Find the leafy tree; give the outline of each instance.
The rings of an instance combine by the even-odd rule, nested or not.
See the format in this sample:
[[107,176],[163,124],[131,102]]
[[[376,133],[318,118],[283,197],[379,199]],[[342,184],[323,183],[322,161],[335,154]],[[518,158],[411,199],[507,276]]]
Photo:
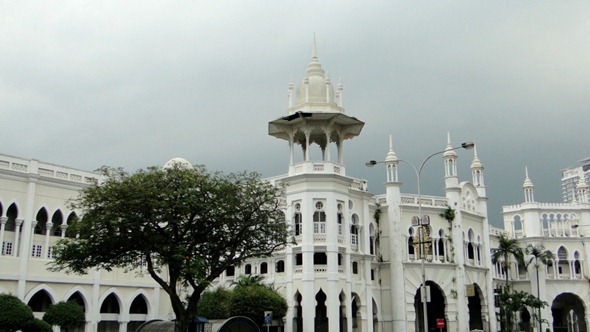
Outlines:
[[[549,261],[555,259],[554,253],[548,249],[545,249],[543,245],[539,244],[530,244],[526,247],[525,251],[528,256],[527,267],[532,263],[534,263],[536,273],[537,295],[537,299],[540,299],[539,270],[539,268],[542,264],[546,266]],[[538,314],[537,318],[539,327],[539,331],[542,332],[542,323],[541,306],[538,309]]]
[[[498,240],[498,247],[491,250],[492,263],[495,264],[501,262],[505,270],[506,278],[505,287],[504,285],[503,293],[510,294],[509,277],[509,270],[510,266],[509,262],[511,258],[515,259],[519,265],[524,265],[524,256],[522,248],[520,247],[517,239],[513,238],[509,238],[505,235],[501,234]],[[502,323],[502,330],[505,331],[512,325],[512,315],[513,311],[509,310],[508,306],[502,304],[502,296],[501,298],[500,313],[503,318]]]
[[[176,319],[176,331],[186,331],[195,314],[201,294],[213,280],[229,267],[237,265],[245,259],[266,256],[288,244],[287,225],[281,207],[282,189],[260,180],[259,174],[246,172],[226,175],[218,172],[210,173],[203,167],[191,167],[178,164],[162,169],[153,167],[130,174],[120,169],[103,168],[104,182],[83,189],[79,198],[73,202],[73,208],[82,210],[83,216],[75,225],[78,237],[62,239],[55,248],[55,258],[51,269],[85,274],[88,269],[97,267],[107,270],[115,268],[140,268],[144,263],[150,275],[169,296]],[[178,290],[183,288],[187,289],[188,294],[181,294]],[[165,268],[168,273],[158,273]]]
[[[548,305],[548,303],[543,301],[532,295],[526,292],[522,291],[513,291],[507,288],[504,288],[499,296],[500,296],[500,302],[501,310],[510,315],[512,315],[515,313],[520,312],[528,307],[532,308],[534,312],[539,310]],[[513,331],[515,327],[510,324],[503,327],[503,331]],[[533,314],[534,319],[538,319],[535,313]]]
[[254,284],[241,287],[236,287],[232,293],[230,308],[230,315],[234,316],[238,315],[245,316],[251,319],[259,325],[262,326],[264,322],[264,311],[273,311],[273,318],[281,318],[285,316],[288,308],[286,300],[274,290],[267,286]]
[[234,284],[236,288],[252,286],[264,286],[264,277],[259,275],[241,275],[237,278],[238,279],[232,283]]
[[0,332],[9,332],[22,330],[35,319],[34,318],[31,308],[21,301],[18,297],[8,294],[0,294]]
[[85,325],[85,315],[83,307],[77,303],[72,301],[66,302],[63,301],[50,306],[46,311],[43,317],[44,321],[51,325],[55,325],[60,327],[62,331],[67,331],[68,328],[73,328]]
[[26,323],[22,330],[24,332],[51,332],[52,330],[51,325],[48,323],[42,320],[35,318],[34,319]]
[[228,290],[221,288],[204,292],[199,303],[199,315],[214,319],[228,318],[232,316],[245,316],[250,318],[259,325],[263,325],[263,316],[265,311],[273,311],[273,317],[280,318],[286,316],[287,306],[286,300],[274,289],[272,285],[265,285],[263,282],[264,278],[257,275],[249,275],[247,276],[241,275],[234,284],[235,288]]
[[202,295],[197,307],[197,311],[198,315],[203,316],[209,319],[222,319],[230,317],[229,311],[229,307],[231,298],[231,291],[224,288],[218,288],[211,291],[205,291]]

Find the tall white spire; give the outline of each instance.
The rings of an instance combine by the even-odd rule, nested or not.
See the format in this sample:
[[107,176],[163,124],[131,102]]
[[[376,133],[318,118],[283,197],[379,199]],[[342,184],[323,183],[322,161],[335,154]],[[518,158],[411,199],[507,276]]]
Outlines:
[[385,159],[387,175],[387,182],[398,182],[398,167],[397,167],[399,162],[397,157],[393,149],[392,139],[392,135],[390,133],[389,138],[389,149]]
[[528,167],[525,167],[525,180],[523,186],[525,198],[525,203],[530,203],[534,202],[534,199],[533,184],[529,177],[528,171]]
[[457,169],[456,165],[457,155],[452,146],[451,141],[450,134],[451,133],[447,132],[447,146],[443,155],[445,167],[445,178],[452,177],[457,177]]
[[474,158],[471,164],[472,175],[472,179],[473,183],[476,187],[484,187],[484,181],[483,172],[484,168],[482,164],[479,160],[477,154],[477,147],[475,144],[474,149]]
[[315,32],[313,36],[312,51],[312,62],[318,62],[317,51],[316,39]]

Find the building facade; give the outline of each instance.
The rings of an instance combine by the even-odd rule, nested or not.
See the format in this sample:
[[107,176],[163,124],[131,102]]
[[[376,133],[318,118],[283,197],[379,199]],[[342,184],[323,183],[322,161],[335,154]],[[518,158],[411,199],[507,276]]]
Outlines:
[[[375,195],[367,191],[367,181],[346,175],[345,142],[361,134],[364,122],[347,114],[343,104],[343,84],[334,84],[321,67],[315,46],[304,78],[297,86],[289,84],[287,113],[268,123],[269,135],[287,142],[289,157],[286,173],[266,180],[285,187],[285,214],[295,242],[271,257],[249,260],[224,272],[213,285],[229,287],[239,276],[260,275],[287,299],[289,310],[281,324],[284,331],[346,331],[351,332],[499,330],[497,310],[494,305],[494,290],[502,285],[508,272],[516,289],[526,291],[550,303],[541,313],[551,331],[586,331],[590,301],[589,268],[585,258],[590,252],[586,245],[586,234],[590,235],[590,213],[587,183],[577,180],[575,201],[567,204],[545,204],[535,202],[532,181],[526,176],[524,187],[525,203],[503,207],[504,230],[489,226],[484,169],[474,148],[473,154],[462,150],[471,144],[453,145],[449,134],[419,166],[397,157],[390,137],[383,161],[368,163],[382,171],[385,179],[385,194]],[[88,275],[79,276],[47,271],[52,243],[69,235],[67,226],[79,216],[79,211],[71,210],[67,202],[86,186],[100,180],[99,174],[0,154],[0,233],[1,251],[0,292],[14,294],[30,305],[39,319],[48,304],[74,299],[85,307],[87,322],[84,331],[132,331],[148,319],[173,319],[167,296],[149,276],[138,271],[90,271]],[[541,267],[513,265],[509,270],[491,263],[491,250],[496,247],[500,234],[519,239],[523,248],[530,244],[541,244],[556,253],[556,259]],[[421,171],[426,162],[436,163],[445,171],[440,181],[445,196],[424,195],[420,191]],[[539,328],[524,310],[518,320],[523,331]],[[460,155],[469,155],[471,174],[458,174]],[[417,177],[399,178],[398,167],[412,167]],[[403,194],[404,183],[418,184],[418,194]]]
[[[521,204],[502,207],[505,228],[502,232],[510,238],[517,238],[523,250],[530,245],[543,247],[551,251],[556,257],[545,262],[533,263],[521,267],[513,261],[509,269],[502,269],[499,263],[493,270],[495,288],[503,284],[507,273],[516,290],[525,291],[536,296],[549,304],[541,312],[541,318],[548,320],[542,327],[544,332],[547,327],[552,331],[584,332],[588,330],[590,298],[590,274],[586,257],[590,256],[590,208],[588,186],[585,182],[578,179],[575,189],[577,199],[569,203],[540,203],[535,200],[533,183],[525,170],[524,193],[524,200]],[[530,310],[522,311],[518,318],[524,331],[530,328],[538,330],[537,322],[531,318],[534,313]],[[495,242],[498,237],[492,237],[490,241]],[[532,257],[524,256],[529,262]]]
[[[385,160],[371,165],[381,164],[386,181],[385,195],[375,195],[367,192],[367,181],[347,176],[344,158],[345,142],[360,135],[364,122],[347,114],[342,104],[343,84],[334,86],[319,62],[315,46],[303,80],[296,86],[290,83],[288,91],[289,105],[286,115],[269,122],[269,135],[288,142],[289,163],[287,173],[267,180],[285,186],[286,198],[285,212],[296,243],[268,258],[252,260],[233,268],[220,277],[216,286],[229,286],[239,275],[261,275],[278,289],[288,302],[289,310],[284,321],[286,331],[424,331],[424,321],[421,285],[426,284],[425,292],[428,330],[445,331],[496,330],[492,283],[486,194],[482,166],[475,152],[471,164],[470,181],[461,181],[457,172],[458,154],[449,137],[441,143],[438,162],[446,172],[440,183],[444,186],[445,196],[440,197],[402,193],[402,181],[407,181],[413,187],[418,178],[398,179],[398,167],[417,167],[397,158],[390,140]],[[429,224],[421,227],[412,223],[419,214],[429,216]],[[440,216],[449,210],[455,214],[450,221]]]
[[141,323],[154,318],[171,319],[171,311],[167,296],[148,274],[143,275],[138,271],[115,270],[111,272],[100,270],[92,270],[86,275],[75,275],[48,271],[47,267],[52,257],[52,246],[57,240],[69,236],[68,227],[79,215],[79,211],[72,210],[67,202],[75,198],[83,187],[101,180],[99,174],[33,160],[29,160],[0,154],[0,241],[2,248],[0,259],[0,293],[9,293],[17,296],[31,307],[36,317],[41,319],[47,307],[61,301],[76,301],[84,307],[87,325],[79,331],[134,331]]

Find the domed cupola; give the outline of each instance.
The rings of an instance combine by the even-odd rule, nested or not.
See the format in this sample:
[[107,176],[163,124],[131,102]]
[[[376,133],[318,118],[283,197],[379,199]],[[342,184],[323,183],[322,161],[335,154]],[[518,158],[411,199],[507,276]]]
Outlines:
[[343,86],[342,81],[338,83],[335,88],[330,77],[325,72],[318,60],[316,44],[314,36],[312,48],[312,54],[311,61],[308,65],[304,76],[301,82],[295,87],[291,82],[289,85],[289,106],[288,113],[293,114],[299,112],[330,113],[344,113],[342,106],[342,98]]
[[312,59],[306,70],[305,76],[298,86],[296,91],[295,106],[306,103],[330,103],[335,104],[334,95],[334,89],[331,82],[331,78],[327,77],[318,60],[316,48],[314,39],[314,43],[312,49]]
[[[336,92],[331,80],[325,73],[317,59],[315,37],[312,48],[312,58],[301,83],[295,88],[291,82],[288,89],[289,105],[287,111],[288,115],[269,122],[269,135],[289,142],[290,152],[290,174],[296,174],[330,169],[335,173],[344,175],[343,144],[345,140],[352,139],[359,135],[364,125],[362,121],[345,114],[345,110],[342,106],[342,96],[343,86],[341,82],[336,85]],[[303,151],[301,163],[295,160],[294,147],[299,145]],[[316,144],[320,149],[320,154],[310,155],[310,148]],[[337,151],[337,156],[333,162],[330,150]],[[334,149],[329,149],[330,145],[334,145]],[[323,165],[317,163],[322,161]]]

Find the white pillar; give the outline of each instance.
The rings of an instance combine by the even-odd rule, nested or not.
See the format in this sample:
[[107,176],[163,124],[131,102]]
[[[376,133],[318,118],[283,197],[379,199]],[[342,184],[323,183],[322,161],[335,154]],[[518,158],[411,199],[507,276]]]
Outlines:
[[[8,218],[3,216],[4,217],[0,217],[0,246],[1,244],[4,248],[4,240],[5,226],[7,222]],[[0,255],[5,254],[2,252],[0,252]],[[1,248],[0,250],[2,250]]]
[[45,240],[45,245],[42,254],[44,259],[46,259],[50,258],[49,255],[49,242],[50,234],[53,223],[51,221],[46,223]]

